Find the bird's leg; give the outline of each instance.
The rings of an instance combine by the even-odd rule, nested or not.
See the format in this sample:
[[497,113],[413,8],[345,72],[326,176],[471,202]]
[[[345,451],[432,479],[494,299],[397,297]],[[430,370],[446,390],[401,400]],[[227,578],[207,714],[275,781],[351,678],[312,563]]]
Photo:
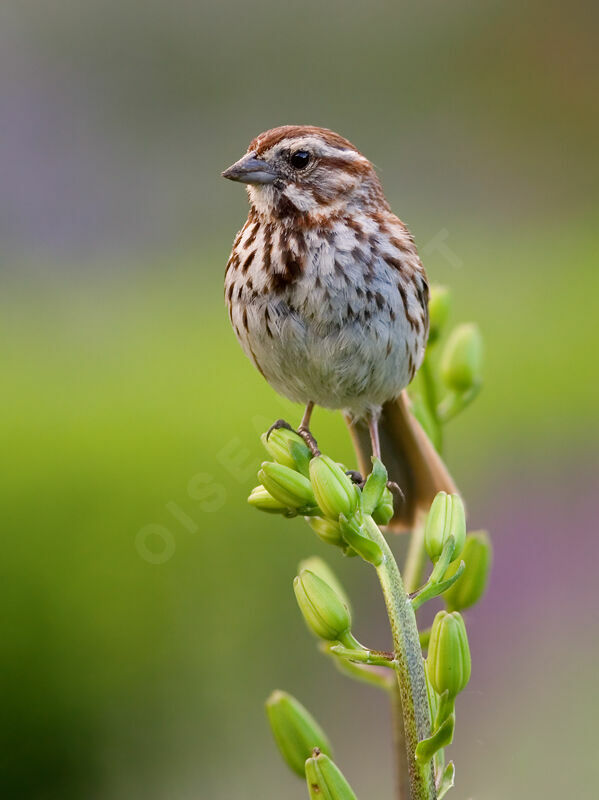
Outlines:
[[381,454],[379,433],[378,424],[378,414],[376,417],[373,413],[368,422],[373,457],[377,458],[381,461]]
[[297,432],[302,438],[314,456],[318,456],[321,455],[318,445],[309,428],[311,416],[314,408],[314,401],[309,401],[306,406],[306,408]]
[[[378,424],[379,420],[378,417],[373,414],[369,420],[369,431],[371,440],[372,452],[372,456],[381,460],[381,453],[379,431]],[[399,495],[402,500],[405,500],[405,496],[403,491],[395,481],[388,480],[387,483],[387,487],[392,492]]]

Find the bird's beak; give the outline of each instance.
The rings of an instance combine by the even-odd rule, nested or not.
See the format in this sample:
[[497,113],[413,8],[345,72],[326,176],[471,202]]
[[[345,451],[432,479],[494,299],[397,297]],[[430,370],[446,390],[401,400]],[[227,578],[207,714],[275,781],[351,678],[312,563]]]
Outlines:
[[245,155],[222,173],[222,176],[230,180],[251,184],[271,184],[276,180],[277,174],[273,167],[263,160],[256,157],[254,153],[251,152]]

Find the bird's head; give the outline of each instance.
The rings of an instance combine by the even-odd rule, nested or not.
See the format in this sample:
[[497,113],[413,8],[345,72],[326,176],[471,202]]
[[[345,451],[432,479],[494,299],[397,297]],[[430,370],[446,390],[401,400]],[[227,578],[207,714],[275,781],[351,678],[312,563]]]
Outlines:
[[318,127],[289,125],[279,127],[260,134],[251,142],[245,155],[221,174],[226,178],[248,184],[249,200],[258,213],[279,218],[312,218],[316,223],[324,217],[342,214],[354,204],[379,209],[386,204],[378,178],[370,162],[347,140],[330,130]]

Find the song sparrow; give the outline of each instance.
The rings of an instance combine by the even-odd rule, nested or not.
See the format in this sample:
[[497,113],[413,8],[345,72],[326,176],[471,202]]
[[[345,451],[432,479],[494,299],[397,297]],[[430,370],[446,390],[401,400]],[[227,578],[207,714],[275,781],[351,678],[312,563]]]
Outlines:
[[246,183],[251,207],[247,221],[235,239],[225,276],[225,296],[232,324],[243,349],[271,386],[290,399],[307,405],[299,430],[314,450],[317,446],[308,429],[314,405],[344,410],[363,473],[370,472],[369,450],[382,458],[392,479],[400,484],[405,496],[393,519],[396,530],[412,526],[418,507],[428,507],[437,490],[456,490],[447,470],[409,409],[405,389],[423,360],[428,331],[428,283],[409,230],[391,211],[373,166],[349,141],[328,129],[287,125],[262,133],[251,142],[246,154],[222,174],[225,178]]

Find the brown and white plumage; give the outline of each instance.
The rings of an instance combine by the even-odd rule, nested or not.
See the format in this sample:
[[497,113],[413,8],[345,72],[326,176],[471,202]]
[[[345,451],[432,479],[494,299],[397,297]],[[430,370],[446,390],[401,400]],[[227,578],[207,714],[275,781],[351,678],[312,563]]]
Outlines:
[[[225,296],[234,330],[245,352],[273,388],[293,401],[343,410],[354,427],[354,439],[359,448],[364,444],[359,432],[369,421],[376,451],[376,424],[384,407],[383,421],[410,414],[400,396],[423,360],[428,332],[428,283],[413,240],[405,225],[391,212],[372,164],[347,140],[329,130],[308,126],[284,126],[265,132],[252,141],[245,156],[223,175],[247,183],[251,209],[246,223],[235,240],[225,275]],[[436,464],[436,473],[420,503],[417,485],[400,511],[403,523],[410,524],[418,505],[430,502],[436,490],[449,488],[450,477]],[[410,488],[415,466],[398,469],[403,487]],[[409,417],[410,448],[414,450],[414,419]],[[382,453],[392,476],[390,453]],[[431,446],[425,460],[437,458]],[[387,447],[384,426],[381,441]],[[400,425],[393,425],[396,439]],[[361,457],[363,470],[369,464]]]

